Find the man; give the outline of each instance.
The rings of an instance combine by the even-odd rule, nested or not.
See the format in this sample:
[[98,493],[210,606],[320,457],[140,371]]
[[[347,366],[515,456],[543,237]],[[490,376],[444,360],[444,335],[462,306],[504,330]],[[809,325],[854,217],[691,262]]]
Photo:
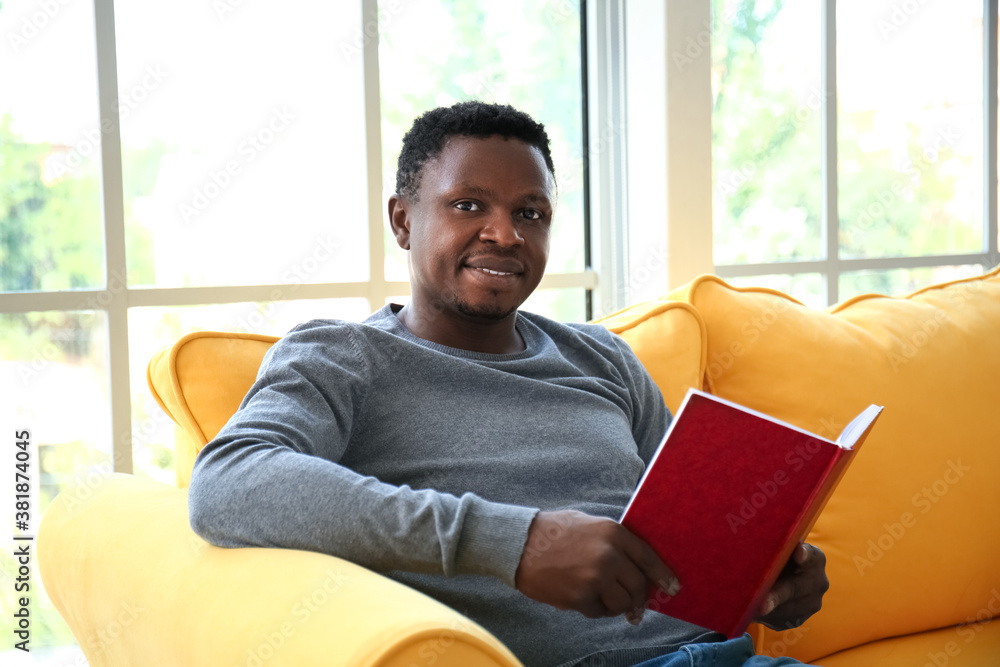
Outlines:
[[[324,320],[297,326],[269,351],[256,381],[236,415],[197,458],[190,490],[191,524],[204,538],[220,546],[274,546],[313,550],[347,558],[423,591],[473,618],[497,635],[527,665],[601,665],[688,664],[693,651],[702,665],[797,664],[753,658],[748,639],[732,640],[657,613],[644,613],[650,584],[673,596],[683,585],[653,551],[616,522],[670,421],[656,386],[622,339],[595,325],[563,325],[517,309],[541,281],[547,257],[557,191],[547,135],[541,125],[511,107],[468,102],[421,115],[404,139],[395,193],[388,201],[389,221],[398,244],[409,252],[412,299],[406,306],[388,305],[361,324]],[[798,624],[818,609],[826,584],[823,555],[816,548],[799,548],[761,612],[761,621],[783,627]]]

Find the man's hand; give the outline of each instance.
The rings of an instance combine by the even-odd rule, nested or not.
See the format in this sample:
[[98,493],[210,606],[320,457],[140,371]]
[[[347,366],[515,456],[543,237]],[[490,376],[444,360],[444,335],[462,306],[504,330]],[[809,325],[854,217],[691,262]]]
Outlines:
[[668,595],[676,595],[680,588],[675,575],[646,543],[615,521],[571,510],[538,513],[530,526],[525,547],[515,577],[516,588],[528,597],[564,610],[576,610],[591,618],[627,614],[628,621],[636,625],[641,619],[650,585],[656,585]]
[[755,620],[775,630],[784,630],[799,626],[807,619],[821,608],[823,596],[830,586],[825,573],[825,556],[819,548],[804,543],[797,546],[791,558],[766,598]]

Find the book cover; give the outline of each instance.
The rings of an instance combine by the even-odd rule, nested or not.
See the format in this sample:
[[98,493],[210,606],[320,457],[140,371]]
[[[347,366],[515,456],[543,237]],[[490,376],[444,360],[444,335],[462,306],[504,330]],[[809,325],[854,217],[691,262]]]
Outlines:
[[883,408],[872,404],[846,427],[835,442],[723,399],[693,389],[689,391],[622,516],[621,523],[650,544],[679,578],[682,590],[673,598],[658,597],[655,610],[735,638],[744,633],[797,544],[803,540]]

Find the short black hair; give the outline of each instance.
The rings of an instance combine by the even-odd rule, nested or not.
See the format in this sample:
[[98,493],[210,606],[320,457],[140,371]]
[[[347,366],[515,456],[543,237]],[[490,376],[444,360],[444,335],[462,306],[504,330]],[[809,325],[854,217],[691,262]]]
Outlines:
[[457,103],[449,107],[440,107],[426,112],[416,118],[412,126],[403,138],[403,145],[398,159],[396,179],[396,193],[416,200],[423,166],[439,155],[451,136],[464,136],[482,138],[493,136],[519,139],[539,150],[550,173],[555,177],[548,136],[543,125],[537,122],[527,114],[509,105],[488,103],[476,100],[470,100]]

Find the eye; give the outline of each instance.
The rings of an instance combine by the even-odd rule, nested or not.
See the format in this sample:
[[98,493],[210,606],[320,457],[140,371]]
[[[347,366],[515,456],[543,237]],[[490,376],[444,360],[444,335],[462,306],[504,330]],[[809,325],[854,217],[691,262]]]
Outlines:
[[472,212],[482,210],[477,203],[472,201],[466,200],[462,200],[453,205],[460,210]]
[[521,216],[528,220],[539,221],[544,219],[543,213],[535,209],[525,209],[521,211]]

